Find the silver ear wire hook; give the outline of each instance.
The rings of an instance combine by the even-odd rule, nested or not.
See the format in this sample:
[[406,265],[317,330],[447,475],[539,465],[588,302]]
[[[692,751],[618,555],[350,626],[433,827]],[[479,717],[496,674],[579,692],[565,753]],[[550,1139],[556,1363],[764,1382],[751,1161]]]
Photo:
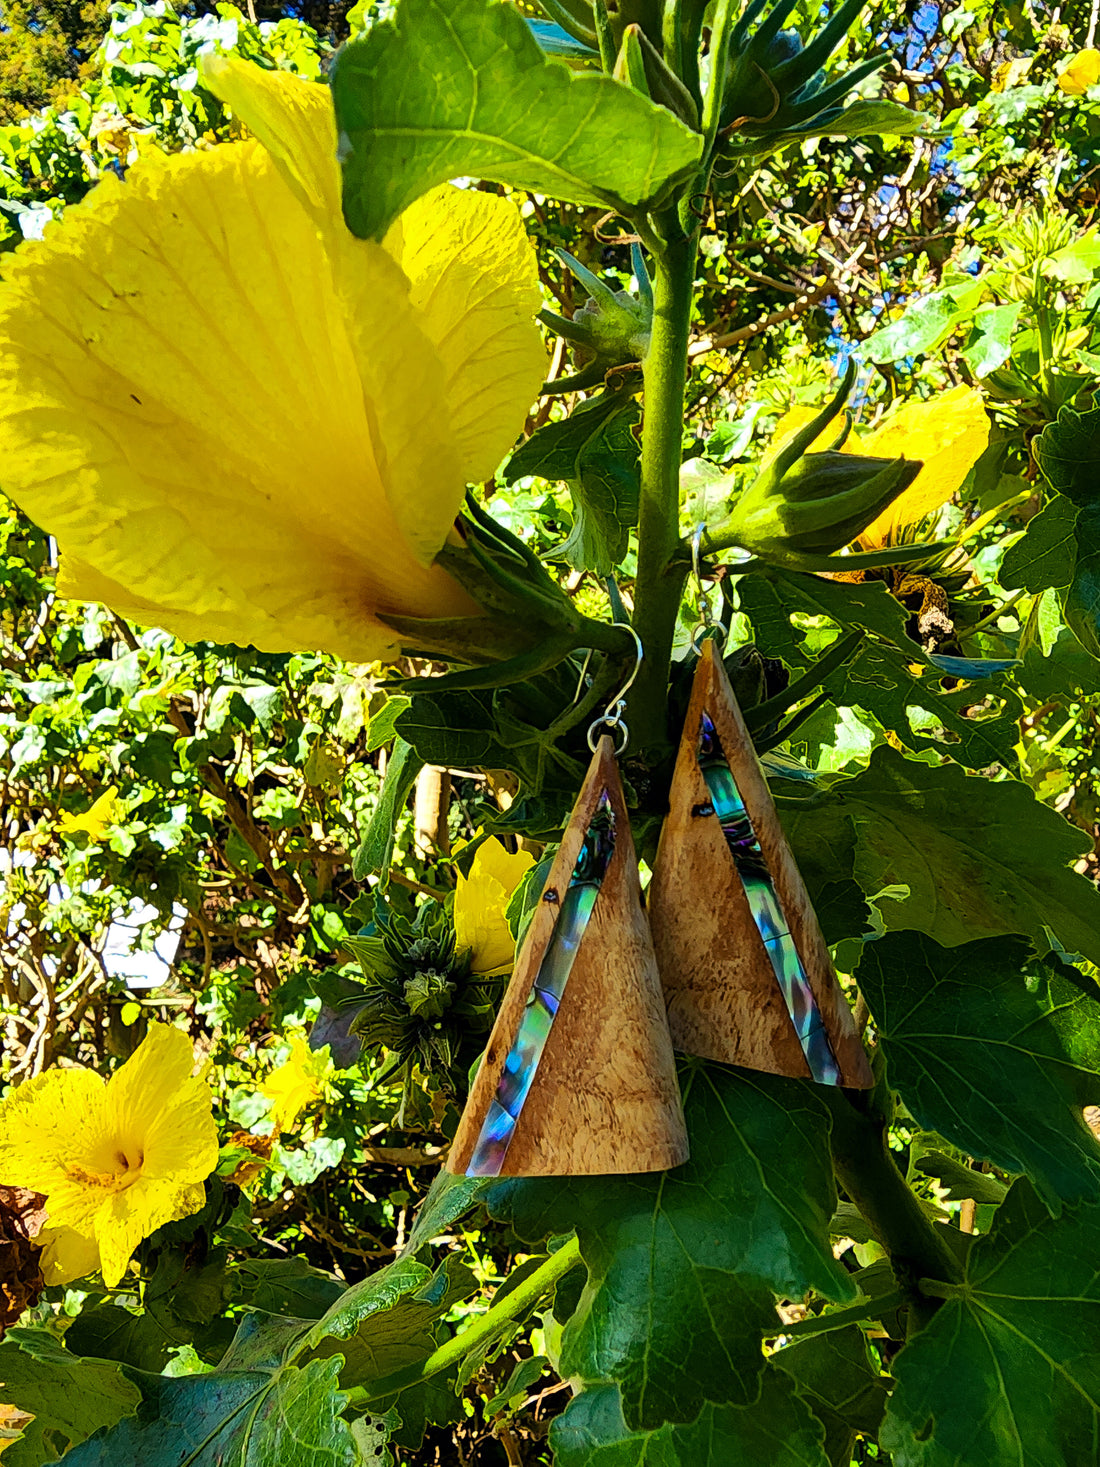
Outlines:
[[692,567],[696,588],[699,620],[692,629],[690,642],[692,650],[697,653],[701,652],[700,637],[708,632],[713,623],[709,600],[703,589],[703,582],[701,570],[701,541],[705,528],[705,522],[700,522],[695,529],[692,539]]
[[615,622],[611,625],[627,630],[634,639],[636,648],[635,664],[627,679],[601,715],[596,718],[588,729],[587,739],[590,750],[595,751],[602,730],[617,740],[615,754],[622,755],[629,741],[629,730],[623,719],[626,703],[626,696],[635,681],[644,659],[644,649],[640,637],[632,626],[625,622]]

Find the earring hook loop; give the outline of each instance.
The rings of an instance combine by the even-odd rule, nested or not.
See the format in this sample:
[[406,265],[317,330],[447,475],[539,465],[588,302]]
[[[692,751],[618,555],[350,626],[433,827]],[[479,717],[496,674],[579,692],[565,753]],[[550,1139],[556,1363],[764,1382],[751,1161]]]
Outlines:
[[590,750],[595,752],[601,730],[610,734],[616,739],[615,755],[621,755],[629,743],[629,729],[623,718],[626,704],[626,696],[638,676],[644,657],[644,649],[640,636],[629,623],[618,621],[611,624],[629,632],[635,643],[635,662],[629,676],[606,707],[603,713],[594,720],[588,729],[587,740]]
[[706,527],[704,522],[700,522],[696,527],[692,537],[692,569],[696,588],[698,620],[692,629],[690,643],[693,653],[701,653],[700,640],[710,629],[713,624],[709,598],[703,589],[703,580],[701,568],[701,540]]

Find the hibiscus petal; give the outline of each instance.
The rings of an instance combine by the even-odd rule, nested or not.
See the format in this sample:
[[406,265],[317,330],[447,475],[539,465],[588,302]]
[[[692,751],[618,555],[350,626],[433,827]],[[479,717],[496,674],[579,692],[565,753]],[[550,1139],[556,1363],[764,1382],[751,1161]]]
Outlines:
[[[15,253],[0,304],[0,446],[7,490],[75,559],[64,580],[70,594],[98,597],[112,582],[128,590],[130,602],[157,608],[151,620],[192,639],[205,636],[275,650],[323,648],[365,661],[394,652],[394,639],[375,613],[430,616],[467,615],[476,609],[449,577],[410,554],[388,502],[401,436],[388,435],[357,367],[364,348],[336,278],[353,274],[351,295],[371,300],[373,325],[406,340],[406,352],[423,371],[426,402],[439,364],[418,328],[403,278],[380,248],[347,236],[346,256],[335,269],[314,226],[258,143],[241,143],[166,159],[151,154],[132,168],[124,185],[109,177],[40,242]],[[453,449],[442,408],[420,425],[417,467],[437,448],[444,475]],[[447,492],[457,505],[462,483],[452,472]]]
[[204,1076],[193,1077],[194,1057],[191,1043],[182,1032],[165,1024],[152,1025],[141,1045],[109,1081],[105,1101],[113,1132],[132,1164],[140,1164],[143,1185],[146,1181],[169,1182],[175,1187],[200,1182],[217,1166],[217,1131],[211,1114],[212,1096]]
[[138,1183],[124,1190],[110,1194],[103,1202],[96,1215],[95,1235],[99,1250],[103,1277],[108,1287],[116,1287],[124,1275],[131,1256],[140,1242],[165,1224],[190,1215],[201,1209],[206,1198],[202,1186],[181,1186],[142,1178]]
[[[501,200],[448,188],[436,191],[409,210],[412,251],[385,245],[402,273],[394,275],[389,298],[377,289],[377,262],[364,272],[369,254],[343,224],[335,116],[328,87],[236,59],[211,57],[203,61],[204,80],[257,137],[319,230],[345,300],[358,367],[385,453],[379,460],[385,489],[397,523],[421,564],[431,564],[460,509],[468,479],[487,477],[518,434],[545,371],[545,353],[534,317],[540,305],[535,261],[517,210]],[[394,322],[392,296],[407,286],[411,278],[415,321]]]
[[963,384],[926,401],[911,401],[892,414],[863,440],[860,450],[882,457],[923,460],[923,467],[911,486],[865,531],[860,540],[866,546],[888,545],[904,527],[915,524],[946,504],[957,492],[988,443],[989,422],[980,393]]
[[489,838],[477,848],[468,877],[458,876],[453,912],[457,948],[470,950],[472,971],[481,974],[499,973],[511,969],[515,955],[515,942],[506,918],[506,909],[514,891],[534,860],[529,852],[522,850],[513,855],[495,838]]
[[261,142],[286,182],[318,224],[326,228],[341,217],[341,178],[337,155],[337,135],[331,92],[327,84],[313,82],[286,72],[266,69],[237,57],[212,53],[199,58],[202,81]]
[[43,1249],[38,1261],[47,1287],[66,1284],[86,1277],[101,1268],[99,1248],[94,1236],[88,1236],[68,1226],[47,1226],[41,1230],[35,1241]]
[[81,1068],[51,1070],[16,1087],[0,1105],[0,1185],[27,1188],[50,1197],[67,1184],[70,1162],[94,1149],[102,1136],[104,1081],[93,1071]]
[[423,196],[403,213],[382,242],[412,282],[412,301],[422,314],[425,330],[438,350],[446,375],[446,392],[466,478],[474,483],[493,474],[516,440],[547,371],[547,352],[534,319],[542,304],[534,250],[514,202],[494,195],[445,185]]

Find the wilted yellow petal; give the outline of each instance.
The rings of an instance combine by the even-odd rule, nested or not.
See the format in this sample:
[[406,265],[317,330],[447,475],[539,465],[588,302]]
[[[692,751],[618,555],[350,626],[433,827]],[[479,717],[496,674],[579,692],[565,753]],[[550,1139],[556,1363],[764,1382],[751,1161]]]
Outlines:
[[910,401],[891,414],[864,439],[860,450],[880,457],[922,460],[924,466],[911,486],[862,534],[861,543],[868,547],[890,544],[904,527],[915,524],[944,505],[956,494],[989,441],[989,422],[980,393],[963,384],[926,401]]
[[1059,75],[1057,85],[1066,94],[1076,96],[1082,95],[1100,80],[1100,51],[1090,47],[1077,53]]
[[471,972],[482,974],[499,973],[512,967],[515,955],[515,943],[505,916],[508,902],[523,876],[534,863],[531,853],[521,850],[513,855],[494,836],[483,842],[476,851],[468,877],[458,876],[453,913],[457,949],[471,952]]
[[[168,159],[150,156],[131,168],[125,185],[108,177],[42,241],[5,258],[7,281],[0,295],[0,446],[6,491],[62,544],[65,592],[97,599],[114,584],[127,590],[117,609],[155,607],[145,617],[187,638],[250,642],[264,650],[327,649],[361,661],[393,654],[395,641],[375,613],[427,616],[472,615],[477,609],[446,574],[423,565],[427,547],[406,545],[389,502],[397,460],[404,492],[433,456],[454,510],[464,492],[442,398],[442,368],[422,332],[403,277],[380,246],[347,237],[345,257],[333,265],[315,227],[259,144],[250,141]],[[369,336],[384,320],[388,347],[376,359],[391,363],[402,340],[407,362],[393,385],[395,431],[369,395],[361,370]],[[411,431],[414,380],[423,406],[413,465],[402,461]]]
[[547,354],[534,318],[541,305],[535,253],[515,204],[495,195],[445,185],[418,199],[393,225],[382,242],[412,282],[412,301],[422,313],[425,330],[439,352],[446,378],[445,390],[466,479],[472,482],[491,476],[522,430],[528,409],[547,373]]
[[109,826],[118,822],[125,811],[125,802],[119,799],[117,787],[112,786],[98,797],[84,814],[62,813],[59,822],[59,828],[65,835],[83,831],[94,841],[100,841],[104,836]]
[[258,1089],[274,1103],[271,1118],[273,1135],[289,1131],[304,1110],[324,1095],[324,1080],[332,1067],[327,1045],[317,1052],[311,1050],[306,1039],[296,1036],[290,1040],[290,1054],[284,1062],[271,1072]]

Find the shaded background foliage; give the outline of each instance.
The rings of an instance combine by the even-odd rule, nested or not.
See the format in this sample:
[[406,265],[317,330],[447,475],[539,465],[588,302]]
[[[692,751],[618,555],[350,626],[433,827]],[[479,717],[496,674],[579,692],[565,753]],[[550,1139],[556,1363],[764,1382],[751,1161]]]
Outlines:
[[[1042,1015],[1094,1004],[1095,900],[1069,869],[1096,870],[1100,664],[1072,633],[1076,558],[1059,565],[1032,443],[1065,404],[1092,407],[1100,252],[1088,244],[1096,205],[1100,102],[1058,88],[1059,68],[1096,35],[1091,7],[870,5],[840,52],[839,65],[887,47],[884,93],[926,114],[939,130],[914,138],[816,139],[728,171],[701,200],[700,296],[684,452],[746,477],[785,408],[820,405],[833,389],[829,363],[859,351],[859,410],[866,420],[895,398],[980,380],[996,406],[994,442],[973,473],[971,508],[948,515],[951,530],[977,525],[963,585],[942,576],[955,636],[943,652],[1013,664],[981,684],[957,667],[911,674],[916,593],[882,577],[855,589],[781,573],[745,581],[723,607],[736,641],[756,644],[739,669],[747,706],[778,693],[844,630],[865,637],[789,746],[824,776],[813,798],[782,782],[784,816],[844,971],[855,971],[902,1097],[890,1143],[927,1211],[943,1216],[976,1295],[952,1299],[934,1329],[980,1332],[977,1298],[1025,1255],[1047,1258],[1065,1297],[1086,1298],[1090,1209],[1076,1250],[1036,1200],[1088,1197],[1096,1162],[1079,1111],[1100,1101],[1088,1022],[1051,1052],[1027,1050],[1028,1080],[976,1071],[971,1102],[990,1108],[982,1123],[936,1088],[944,1052],[896,1015],[879,971],[888,956],[907,996],[943,989],[942,1037],[963,1043],[973,999],[951,986],[952,952],[1005,986],[1006,1004],[981,1018],[1014,1041]],[[499,776],[463,773],[461,730],[479,747],[502,704],[393,696],[384,669],[183,644],[55,598],[49,541],[10,508],[0,525],[0,840],[4,1078],[13,1082],[62,1061],[108,1066],[132,1052],[150,1017],[182,1019],[216,1066],[225,1126],[263,1129],[262,1077],[319,1011],[318,985],[359,974],[351,940],[374,916],[382,863],[352,865],[402,735],[431,764],[446,730],[451,774],[422,773],[401,807],[387,896],[404,915],[454,886],[453,846],[506,813],[520,781],[525,827],[552,833],[574,790],[577,747],[551,758],[544,711],[568,700],[564,678],[507,705],[515,740],[498,743]],[[558,1462],[624,1464],[660,1447],[688,1459],[706,1436],[733,1460],[819,1462],[822,1422],[829,1462],[973,1460],[925,1454],[911,1422],[939,1404],[919,1359],[936,1347],[930,1331],[907,1357],[883,1435],[884,1377],[904,1338],[895,1318],[868,1342],[854,1326],[788,1346],[777,1365],[739,1339],[741,1393],[717,1394],[705,1348],[685,1360],[668,1344],[663,1379],[638,1371],[637,1340],[650,1329],[642,1261],[619,1254],[620,1237],[656,1214],[648,1183],[623,1183],[613,1208],[579,1181],[567,1196],[494,1190],[472,1222],[452,1190],[434,1198],[420,1236],[454,1242],[482,1292],[410,1258],[379,1340],[360,1321],[354,1338],[398,1365],[468,1314],[550,1234],[576,1225],[604,1271],[563,1278],[549,1307],[493,1339],[455,1376],[397,1397],[399,1455],[414,1461],[546,1461],[548,1420],[565,1398],[554,1372],[620,1382],[582,1394],[553,1427]],[[404,1243],[455,1116],[427,1082],[411,1098],[352,1064],[336,1073],[298,1135],[282,1138],[251,1202],[219,1182],[201,1219],[149,1252],[145,1310],[119,1339],[112,1301],[68,1293],[69,1352],[199,1370],[221,1358],[243,1305],[315,1319]],[[232,134],[233,122],[196,80],[195,56],[211,45],[316,77],[349,27],[348,6],[174,8],[6,6],[1,36],[0,245],[9,249],[146,147],[204,147]],[[678,1255],[670,1232],[656,1253],[676,1310],[704,1286],[764,1332],[777,1293],[789,1324],[831,1301],[884,1288],[883,1252],[823,1171],[806,1174],[828,1131],[827,1102],[765,1077],[692,1075],[684,1083],[714,1142],[695,1180],[721,1228],[738,1187],[737,1218],[767,1226],[775,1190],[801,1188],[803,1247],[788,1269],[746,1283],[733,1256]],[[557,558],[566,587],[591,612],[607,609],[607,590],[592,567],[614,539],[629,544],[630,492],[588,463],[563,476],[521,461],[484,490],[496,514]],[[558,245],[626,285],[632,265],[615,221],[534,197],[523,204],[550,302],[570,317],[585,291],[549,251]],[[620,1359],[592,1355],[615,1296],[639,1302]],[[1016,1113],[1030,1105],[1055,1117],[1037,1156],[1012,1143]],[[1070,482],[1055,502],[1087,559],[1089,530]],[[688,477],[684,530],[708,514],[706,479]],[[1011,922],[993,867],[1015,841]],[[761,1388],[785,1457],[746,1413]],[[165,1419],[183,1406],[190,1383],[165,1377]],[[72,1363],[59,1350],[42,1379],[66,1390]],[[908,853],[930,841],[928,887],[921,888]],[[561,541],[587,514],[589,538],[562,560]],[[125,1382],[107,1370],[98,1394],[127,1406]],[[871,898],[873,930],[890,933],[859,962]],[[1009,936],[1020,931],[1048,951],[1043,968]],[[546,397],[529,427],[557,419],[561,408]],[[662,1426],[663,1392],[688,1421]],[[772,1169],[757,1184],[743,1180],[762,1155]],[[554,375],[574,367],[557,345]],[[1080,1406],[1078,1450],[1092,1424]],[[647,791],[636,770],[645,838]]]

